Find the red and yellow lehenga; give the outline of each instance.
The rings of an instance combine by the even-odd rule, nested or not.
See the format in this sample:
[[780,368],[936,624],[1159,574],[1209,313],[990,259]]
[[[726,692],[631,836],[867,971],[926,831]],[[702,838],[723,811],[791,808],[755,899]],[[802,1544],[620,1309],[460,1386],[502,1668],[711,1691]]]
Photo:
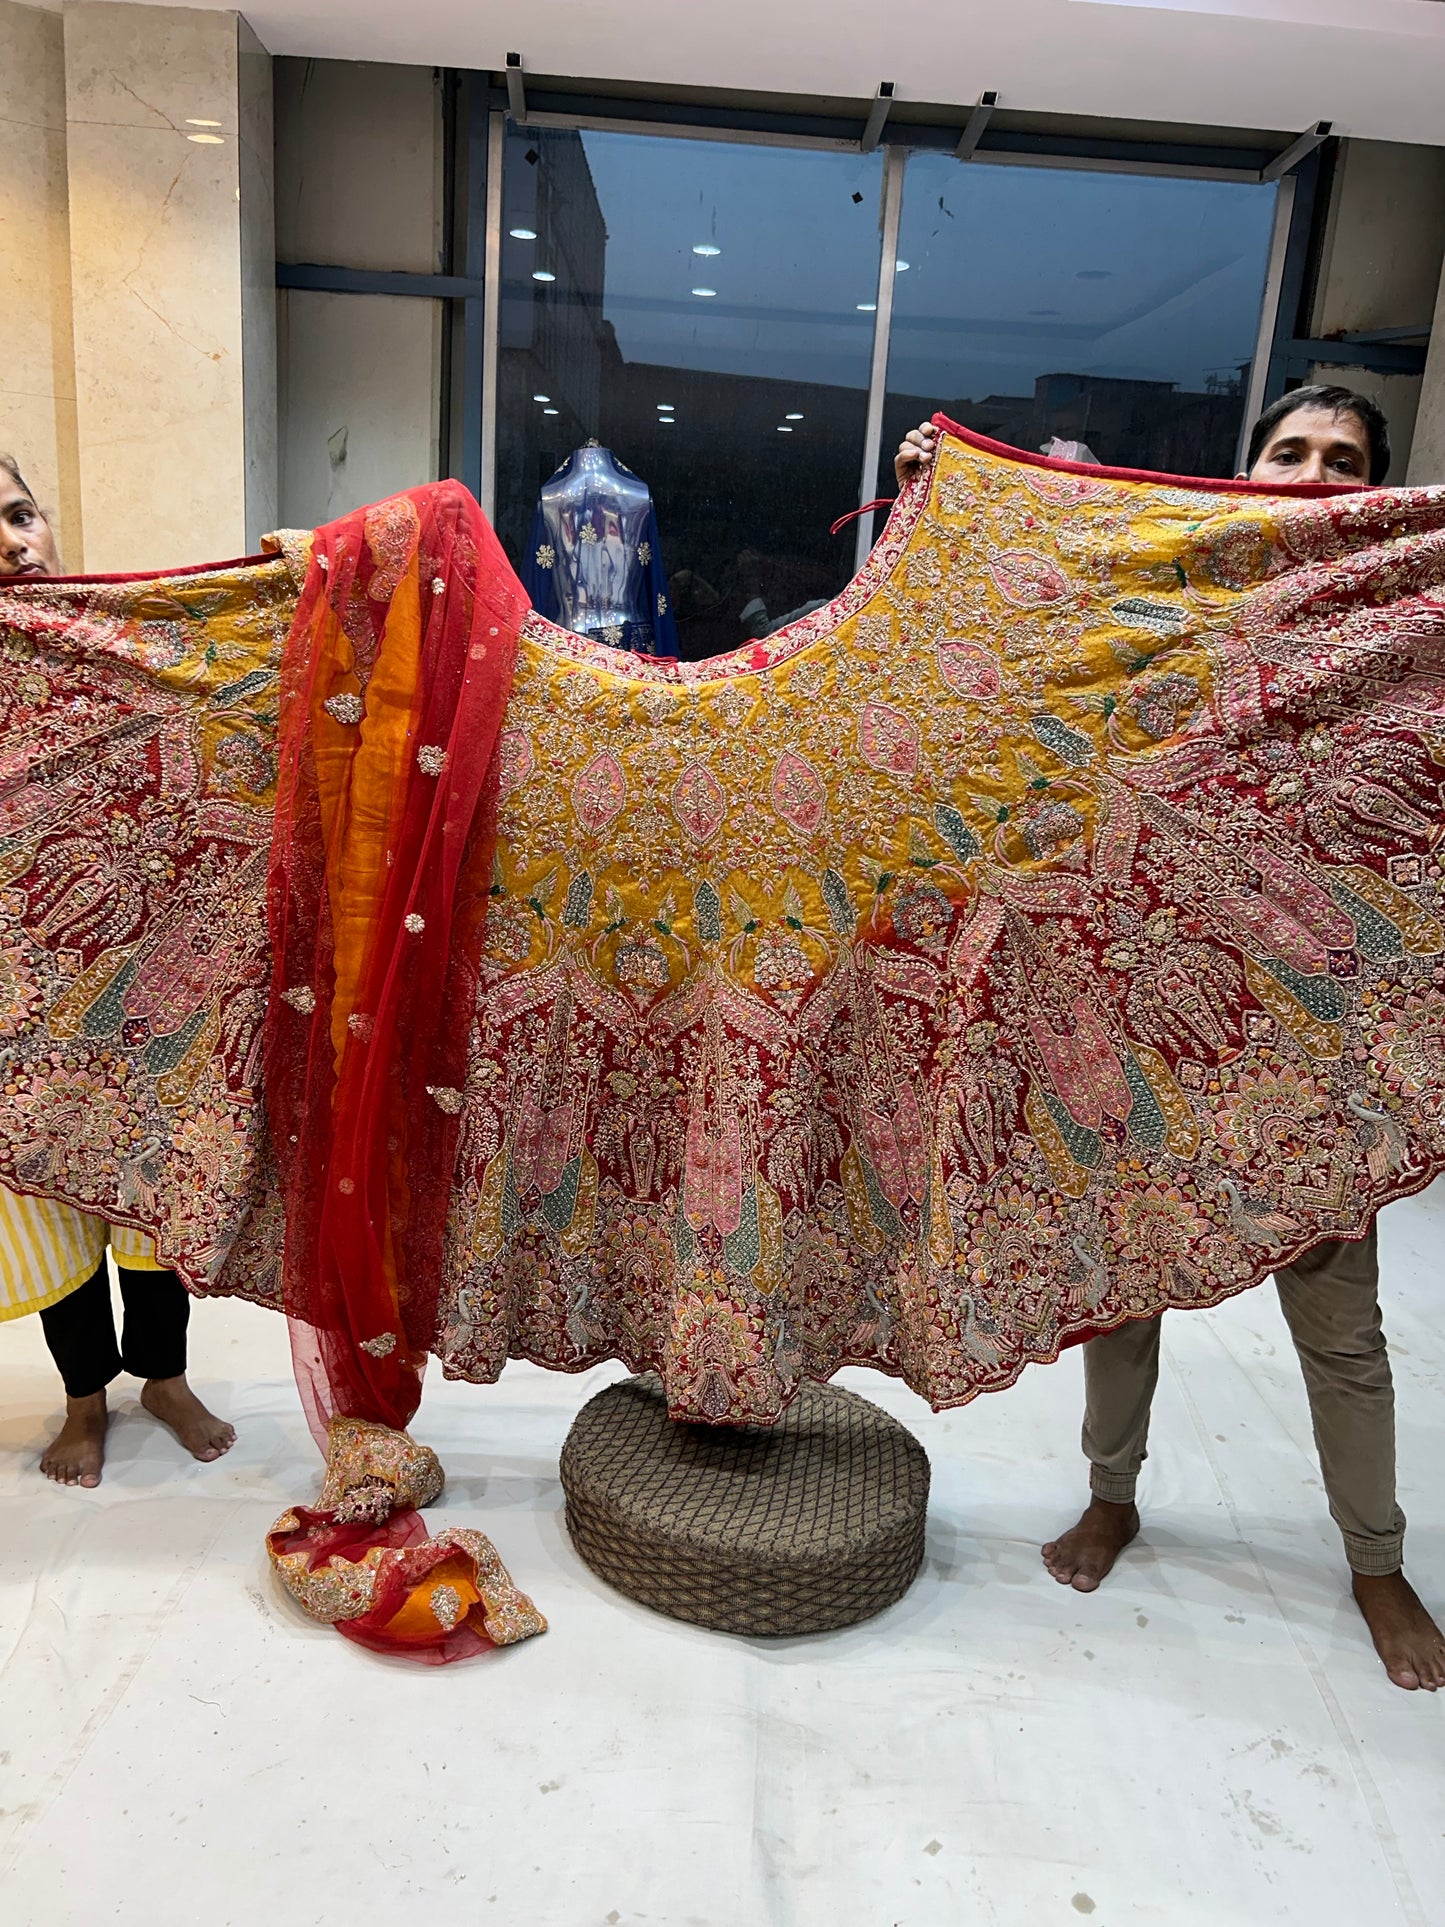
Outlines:
[[656,665],[582,642],[535,617],[471,499],[447,484],[353,515],[269,560],[139,581],[31,584],[0,602],[10,708],[0,730],[1,1181],[134,1222],[196,1289],[245,1294],[288,1310],[307,1410],[333,1437],[324,1503],[280,1523],[272,1552],[309,1603],[362,1637],[442,1657],[540,1624],[483,1545],[427,1539],[411,1508],[440,1478],[403,1439],[429,1351],[451,1375],[489,1382],[511,1355],[572,1371],[609,1357],[661,1372],[677,1418],[767,1423],[806,1378],[861,1363],[899,1375],[937,1407],[958,1405],[1122,1320],[1220,1301],[1327,1236],[1350,1236],[1445,1164],[1445,933],[1436,909],[1445,760],[1445,491],[1269,492],[1030,459],[945,427],[931,479],[906,494],[863,572],[836,602],[768,641],[707,664]]

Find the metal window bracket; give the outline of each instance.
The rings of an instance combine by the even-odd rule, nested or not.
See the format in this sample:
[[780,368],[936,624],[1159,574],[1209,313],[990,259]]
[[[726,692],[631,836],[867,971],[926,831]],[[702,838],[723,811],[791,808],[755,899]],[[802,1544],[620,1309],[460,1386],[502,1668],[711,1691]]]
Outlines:
[[1289,146],[1267,163],[1259,172],[1260,183],[1274,183],[1291,172],[1329,137],[1332,125],[1330,121],[1322,120],[1304,132]]
[[994,89],[982,92],[972,111],[955,150],[956,159],[967,162],[973,158],[998,102],[998,93]]
[[527,110],[522,57],[513,51],[506,54],[506,80],[509,112],[514,122],[521,124],[527,121]]
[[871,105],[863,134],[860,141],[860,151],[866,155],[877,150],[891,107],[895,88],[893,81],[884,81],[879,83],[876,95]]

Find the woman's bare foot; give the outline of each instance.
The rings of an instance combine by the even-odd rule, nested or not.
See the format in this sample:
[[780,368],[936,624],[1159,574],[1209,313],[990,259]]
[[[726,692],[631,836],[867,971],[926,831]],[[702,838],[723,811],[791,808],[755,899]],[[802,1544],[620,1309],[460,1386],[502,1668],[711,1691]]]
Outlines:
[[1135,1504],[1117,1504],[1094,1497],[1076,1525],[1057,1540],[1042,1547],[1042,1557],[1048,1571],[1060,1583],[1082,1592],[1095,1591],[1113,1567],[1120,1552],[1133,1540],[1141,1528],[1139,1515]]
[[198,1461],[211,1462],[222,1456],[235,1442],[236,1434],[233,1427],[210,1412],[190,1389],[185,1376],[146,1380],[140,1395],[143,1408],[172,1430],[182,1444]]
[[1383,1576],[1352,1575],[1352,1591],[1372,1637],[1377,1652],[1392,1682],[1403,1689],[1435,1691],[1445,1688],[1445,1637],[1404,1575],[1403,1571]]
[[109,1421],[106,1394],[103,1390],[83,1398],[66,1398],[66,1420],[40,1461],[40,1470],[56,1483],[94,1488],[101,1482],[107,1428]]

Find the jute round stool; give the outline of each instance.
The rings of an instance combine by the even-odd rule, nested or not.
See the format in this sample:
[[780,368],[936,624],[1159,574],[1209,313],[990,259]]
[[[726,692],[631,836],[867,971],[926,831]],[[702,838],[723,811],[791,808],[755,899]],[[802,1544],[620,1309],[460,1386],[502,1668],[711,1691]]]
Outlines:
[[594,1573],[628,1596],[660,1612],[717,1630],[753,1636],[797,1635],[837,1629],[871,1617],[901,1597],[917,1574],[923,1555],[930,1464],[918,1440],[886,1412],[848,1391],[808,1381],[774,1428],[728,1428],[670,1421],[660,1378],[650,1373],[611,1386],[583,1406],[560,1456],[568,1529],[577,1552]]

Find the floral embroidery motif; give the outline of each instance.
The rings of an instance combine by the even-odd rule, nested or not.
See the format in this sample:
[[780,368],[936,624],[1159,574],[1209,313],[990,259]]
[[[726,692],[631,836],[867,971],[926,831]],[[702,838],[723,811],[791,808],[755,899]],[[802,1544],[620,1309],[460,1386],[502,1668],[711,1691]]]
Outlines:
[[536,564],[539,569],[550,570],[554,568],[556,560],[556,553],[554,547],[550,544],[542,544],[536,552]]
[[364,702],[361,696],[354,693],[341,693],[328,698],[322,706],[335,720],[345,725],[354,725],[360,722],[364,715]]
[[427,1092],[439,1109],[449,1115],[458,1115],[464,1107],[464,1098],[461,1092],[453,1088],[441,1086],[427,1086]]
[[410,935],[421,935],[426,927],[424,918],[417,912],[407,913],[404,919],[404,926]]
[[627,782],[620,763],[610,752],[599,752],[582,769],[573,787],[573,805],[578,823],[587,834],[598,835],[608,828],[620,815],[627,798]]
[[388,1332],[361,1341],[361,1349],[378,1360],[390,1356],[396,1349],[398,1343],[396,1333]]
[[315,994],[311,987],[302,985],[290,988],[281,994],[281,1000],[300,1014],[309,1016],[315,1011],[317,1000]]
[[446,751],[444,747],[433,745],[423,745],[417,752],[417,765],[427,775],[440,776],[446,768]]

